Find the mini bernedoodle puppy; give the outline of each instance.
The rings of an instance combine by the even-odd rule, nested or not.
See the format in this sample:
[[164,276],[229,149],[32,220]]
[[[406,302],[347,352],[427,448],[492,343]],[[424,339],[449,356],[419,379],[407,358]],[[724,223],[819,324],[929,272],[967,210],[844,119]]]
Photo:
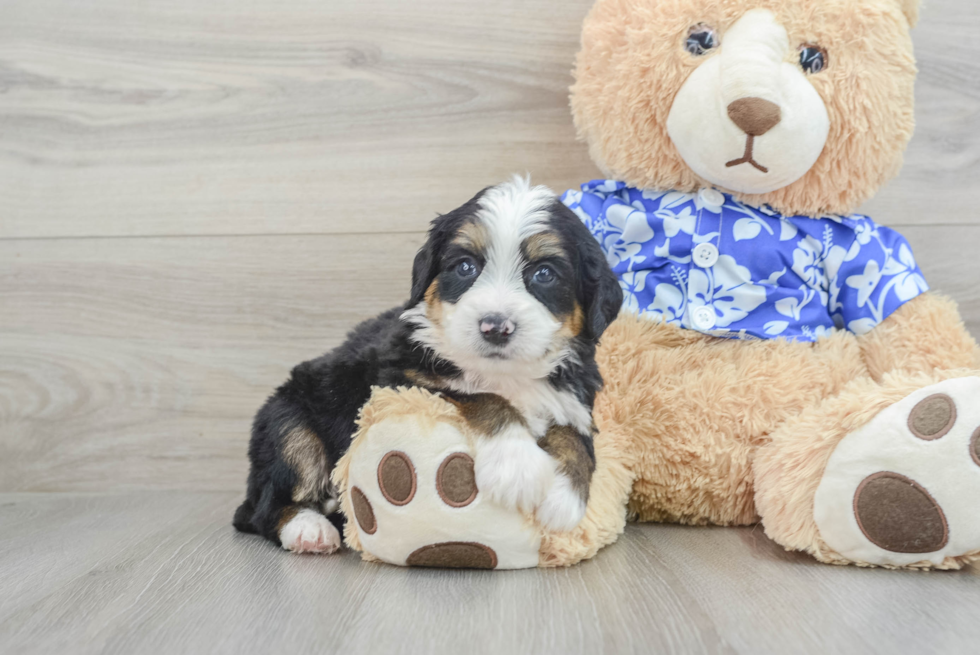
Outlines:
[[476,485],[490,500],[505,507],[533,513],[546,528],[568,531],[584,516],[594,464],[592,406],[602,382],[594,356],[599,337],[617,315],[624,295],[598,244],[580,220],[546,187],[530,187],[528,180],[517,179],[483,191],[460,208],[436,219],[414,263],[410,302],[357,326],[338,350],[299,365],[259,412],[253,425],[247,497],[233,518],[237,530],[261,535],[290,551],[328,553],[340,548],[340,533],[328,519],[339,507],[329,479],[333,466],[350,445],[359,409],[368,401],[372,387],[420,386],[444,395],[482,435],[475,454]]

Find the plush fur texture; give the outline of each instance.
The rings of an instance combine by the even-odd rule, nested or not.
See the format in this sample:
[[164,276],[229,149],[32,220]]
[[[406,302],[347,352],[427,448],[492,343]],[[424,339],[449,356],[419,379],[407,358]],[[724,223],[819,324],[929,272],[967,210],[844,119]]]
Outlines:
[[[608,176],[641,188],[694,191],[708,183],[685,163],[667,133],[668,119],[675,97],[691,74],[708,58],[717,57],[724,46],[724,33],[750,9],[768,9],[787,30],[790,45],[785,61],[798,64],[800,45],[816,44],[825,49],[830,63],[824,71],[806,77],[826,106],[831,128],[823,152],[809,171],[794,183],[763,195],[740,195],[741,199],[754,204],[767,203],[786,214],[850,213],[897,173],[914,126],[914,84],[916,69],[908,24],[916,17],[917,3],[907,0],[642,0],[598,0],[585,22],[570,103],[580,136],[587,141],[593,158]],[[698,58],[684,48],[692,25],[709,25],[720,33],[721,48]]]
[[[757,448],[773,430],[806,407],[837,393],[851,380],[863,373],[858,345],[844,334],[808,347],[781,341],[744,342],[718,339],[626,315],[613,325],[600,352],[600,361],[608,377],[608,386],[596,405],[596,417],[600,431],[629,431],[633,465],[638,474],[630,501],[630,515],[641,521],[666,521],[690,524],[749,525],[759,521],[754,501],[752,462]],[[606,425],[609,416],[617,417],[613,428]]]

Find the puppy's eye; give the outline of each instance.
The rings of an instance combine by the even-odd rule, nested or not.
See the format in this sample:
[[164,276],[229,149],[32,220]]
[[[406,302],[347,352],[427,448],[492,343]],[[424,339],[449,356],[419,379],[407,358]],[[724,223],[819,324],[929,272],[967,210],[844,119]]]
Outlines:
[[719,45],[718,35],[714,29],[704,24],[698,24],[691,28],[684,48],[693,56],[702,56]]
[[549,266],[543,265],[538,268],[534,273],[532,278],[535,283],[542,285],[548,285],[553,283],[557,278],[557,277],[553,269]]
[[469,278],[476,276],[479,272],[479,268],[475,261],[467,258],[458,263],[455,270],[460,277]]
[[826,68],[828,61],[827,53],[824,49],[815,45],[807,44],[800,47],[800,64],[804,71],[809,74],[814,74],[819,73]]

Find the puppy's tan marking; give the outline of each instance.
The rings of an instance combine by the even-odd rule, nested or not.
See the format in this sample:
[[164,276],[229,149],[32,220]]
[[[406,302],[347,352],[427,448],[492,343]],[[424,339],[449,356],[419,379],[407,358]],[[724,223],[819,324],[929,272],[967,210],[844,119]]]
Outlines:
[[554,425],[549,428],[544,437],[538,440],[538,446],[548,453],[558,464],[558,471],[568,477],[575,491],[579,493],[583,500],[587,501],[589,494],[589,487],[592,475],[595,469],[595,464],[578,435],[575,429],[569,426],[560,426]]
[[484,255],[489,247],[490,240],[490,236],[486,227],[482,222],[476,221],[469,221],[461,226],[453,240],[452,243],[461,247],[477,255]]
[[297,475],[298,481],[293,490],[292,498],[294,502],[319,502],[332,493],[329,477],[331,467],[320,439],[311,431],[305,428],[298,427],[290,430],[283,438],[282,447],[283,458]]
[[562,326],[559,331],[560,335],[568,339],[574,338],[580,335],[584,324],[584,311],[576,300],[572,312],[561,317]]
[[426,304],[426,316],[436,329],[441,329],[442,315],[442,303],[438,293],[439,285],[438,279],[435,279],[427,289],[424,295],[424,300]]
[[526,259],[531,262],[552,258],[568,259],[568,258],[559,236],[550,232],[542,232],[531,236],[524,240],[522,244],[522,251]]
[[415,369],[407,369],[403,371],[405,376],[413,385],[431,389],[443,389],[447,388],[447,383],[443,378],[427,374]]
[[526,426],[526,422],[521,414],[505,399],[495,394],[484,393],[472,395],[461,401],[450,399],[452,403],[458,407],[460,413],[470,426],[483,435],[492,436],[499,433],[509,426],[515,424]]

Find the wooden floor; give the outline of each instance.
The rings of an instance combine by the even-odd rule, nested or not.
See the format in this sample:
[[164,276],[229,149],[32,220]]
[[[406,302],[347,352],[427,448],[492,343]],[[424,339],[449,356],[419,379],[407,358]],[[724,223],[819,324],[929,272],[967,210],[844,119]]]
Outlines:
[[46,652],[128,654],[219,653],[633,653],[976,653],[980,632],[980,570],[934,574],[830,567],[778,548],[757,530],[643,525],[629,527],[626,536],[593,560],[571,569],[500,572],[418,570],[363,563],[352,553],[329,557],[291,556],[256,538],[233,533],[226,523],[239,497],[233,492],[143,492],[132,494],[7,494],[0,504],[0,650],[5,653]]
[[[0,653],[523,652],[953,653],[978,651],[980,569],[947,575],[832,568],[780,550],[759,531],[638,526],[593,561],[569,570],[496,573],[409,571],[363,564],[354,556],[294,557],[232,531],[228,521],[245,482],[247,432],[252,413],[293,364],[335,346],[353,324],[403,300],[407,293],[410,262],[428,220],[517,171],[562,191],[599,175],[570,124],[566,93],[580,24],[592,0],[357,0],[166,0],[0,0]],[[972,0],[931,0],[914,35],[922,72],[917,91],[919,126],[903,171],[865,210],[907,234],[932,285],[956,298],[972,331],[980,335],[980,4]]]

